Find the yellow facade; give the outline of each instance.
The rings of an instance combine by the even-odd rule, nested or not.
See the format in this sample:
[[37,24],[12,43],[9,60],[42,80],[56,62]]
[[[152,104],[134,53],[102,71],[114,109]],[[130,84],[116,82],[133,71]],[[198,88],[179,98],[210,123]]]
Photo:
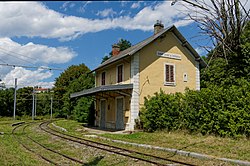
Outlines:
[[[165,39],[158,39],[154,42],[148,45],[143,49],[139,52],[140,60],[140,105],[143,105],[144,101],[144,97],[147,97],[148,95],[152,96],[155,92],[159,92],[161,89],[167,93],[184,92],[185,88],[194,89],[196,88],[196,72],[195,59],[181,44],[175,36],[171,33],[167,33]],[[168,86],[164,85],[164,63],[175,64],[176,85],[172,86],[172,85]],[[181,59],[173,59],[162,57],[156,55],[157,51],[159,51],[177,54],[181,56]],[[187,83],[183,81],[183,74],[186,73],[188,77]]]
[[130,58],[126,58],[119,61],[106,67],[101,68],[101,69],[96,71],[96,86],[100,86],[101,84],[101,76],[102,72],[105,72],[106,74],[106,80],[105,85],[109,85],[118,84],[117,81],[117,66],[122,65],[123,65],[124,76],[123,77],[123,82],[118,83],[121,84],[127,84],[131,83],[130,70]]
[[[105,128],[115,129],[116,123],[116,111],[117,113],[116,106],[116,99],[119,98],[123,98],[124,100],[123,117],[124,122],[124,126],[129,122],[130,114],[130,97],[126,96],[121,96],[111,92],[107,94],[110,95],[110,96],[104,95],[100,97],[95,97],[97,98],[96,103],[96,113],[97,111],[96,120],[96,124],[101,124],[100,123],[101,115],[101,109],[100,100],[105,100],[107,104],[106,105],[106,109],[105,120],[106,120],[105,124]],[[113,97],[110,97],[111,95]],[[99,126],[101,125],[97,125]]]
[[[101,76],[102,72],[106,72],[105,81],[105,85],[117,85],[117,66],[122,64],[124,73],[123,77],[123,81],[118,84],[134,84],[133,79],[133,74],[131,73],[133,66],[134,62],[132,62],[133,56],[138,55],[139,59],[139,81],[139,89],[137,90],[139,94],[139,100],[138,98],[139,105],[138,110],[144,103],[144,97],[153,96],[155,92],[159,92],[161,89],[167,93],[184,92],[186,88],[192,89],[196,89],[197,73],[197,64],[192,54],[184,47],[182,45],[178,38],[171,32],[166,32],[165,37],[158,38],[145,46],[134,54],[134,55],[126,57],[102,67],[96,70],[96,87],[101,86]],[[124,104],[122,114],[125,128],[131,121],[131,104],[132,96],[134,89],[127,94],[131,95],[120,95],[119,93],[107,92],[100,94],[96,97],[96,124],[101,127],[101,106],[100,104],[101,100],[105,100],[106,104],[105,125],[106,128],[116,128],[117,114],[117,98],[123,98]],[[175,85],[165,85],[164,79],[165,77],[165,64],[171,64],[175,66]],[[157,51],[159,51],[176,55],[180,57],[180,59],[176,58],[172,58],[160,56],[157,55]],[[188,77],[184,81],[184,73]],[[133,100],[136,101],[137,99]]]

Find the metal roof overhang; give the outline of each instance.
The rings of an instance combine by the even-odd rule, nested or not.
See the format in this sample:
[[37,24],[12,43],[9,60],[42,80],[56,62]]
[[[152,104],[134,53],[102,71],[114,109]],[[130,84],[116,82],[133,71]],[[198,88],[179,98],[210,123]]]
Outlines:
[[[73,98],[83,96],[90,96],[100,92],[115,91],[130,89],[133,89],[133,84],[117,84],[119,85],[114,85],[100,86],[89,89],[88,89],[78,92],[70,94],[70,98]],[[123,92],[122,92],[120,93],[125,93]]]

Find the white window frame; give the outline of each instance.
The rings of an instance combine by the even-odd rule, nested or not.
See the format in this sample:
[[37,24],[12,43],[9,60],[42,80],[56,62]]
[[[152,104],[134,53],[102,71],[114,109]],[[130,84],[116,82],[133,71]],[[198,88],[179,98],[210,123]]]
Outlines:
[[[183,80],[184,82],[188,82],[188,74],[187,73],[183,73]],[[186,77],[185,78],[185,76],[186,76]]]
[[[125,74],[124,68],[124,64],[123,63],[116,66],[116,83],[119,84],[123,82],[124,82],[124,72]],[[121,66],[122,64],[122,72],[123,70],[122,75],[122,81],[118,83],[118,67]]]
[[[176,68],[175,64],[171,63],[164,63],[164,85],[167,86],[176,86]],[[173,68],[174,72],[173,70],[174,76],[174,82],[166,82],[166,65],[170,65],[174,67]]]

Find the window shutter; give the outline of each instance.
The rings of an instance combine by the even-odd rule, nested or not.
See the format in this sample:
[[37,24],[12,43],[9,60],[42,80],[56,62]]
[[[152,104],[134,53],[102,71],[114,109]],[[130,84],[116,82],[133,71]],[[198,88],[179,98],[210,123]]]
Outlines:
[[102,85],[105,85],[105,72],[102,73],[102,79],[101,77],[102,81]]
[[118,66],[118,80],[117,81],[118,83],[124,81],[122,80],[123,72],[123,65],[119,65],[121,66]]
[[174,82],[174,66],[173,65],[169,65],[170,69],[170,81],[168,82]]
[[170,79],[169,70],[169,65],[167,65],[165,66],[166,70],[166,80],[164,81],[169,82],[170,82],[169,77]]
[[174,70],[174,65],[172,65],[166,64],[165,67],[165,82],[168,83],[174,83],[175,82],[175,78],[174,73],[175,75]]

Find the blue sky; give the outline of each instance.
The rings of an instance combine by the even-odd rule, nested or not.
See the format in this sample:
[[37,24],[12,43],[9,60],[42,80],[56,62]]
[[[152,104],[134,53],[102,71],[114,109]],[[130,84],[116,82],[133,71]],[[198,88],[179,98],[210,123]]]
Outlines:
[[[62,1],[60,2],[47,1],[43,2],[0,2],[0,64],[11,64],[31,66],[41,66],[53,68],[61,68],[65,69],[71,65],[76,65],[83,63],[88,66],[91,70],[99,65],[103,56],[107,55],[111,50],[111,45],[117,42],[122,38],[130,41],[133,45],[150,36],[153,34],[153,25],[157,20],[161,20],[165,27],[175,24],[182,34],[201,55],[206,54],[198,45],[205,42],[193,37],[198,35],[198,28],[193,22],[187,19],[186,15],[182,13],[183,3],[179,2],[173,6],[170,5],[171,1],[76,1]],[[0,66],[0,77],[7,86],[13,86],[14,78],[18,78],[18,83],[19,87],[28,86],[36,86],[49,87],[53,86],[55,79],[62,71],[52,71],[40,69],[32,69],[20,67],[15,67]]]

